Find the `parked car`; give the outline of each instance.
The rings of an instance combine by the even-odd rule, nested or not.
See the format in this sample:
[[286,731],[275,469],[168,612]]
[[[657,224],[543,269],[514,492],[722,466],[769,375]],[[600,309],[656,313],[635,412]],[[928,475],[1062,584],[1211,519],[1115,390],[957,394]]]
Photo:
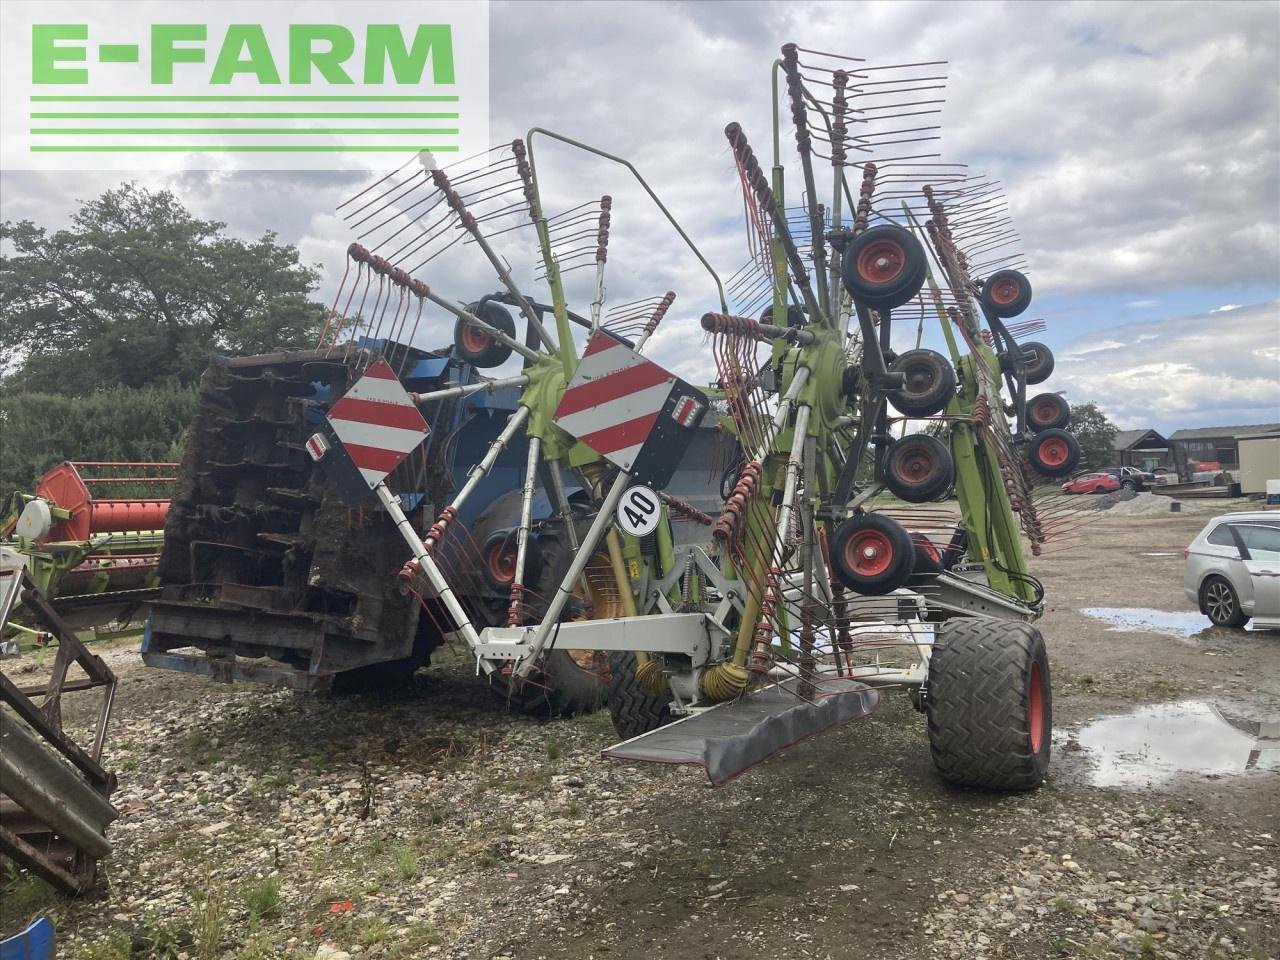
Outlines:
[[1216,626],[1241,627],[1252,618],[1256,627],[1280,629],[1280,512],[1233,512],[1210,521],[1184,551],[1184,592]]
[[1121,488],[1121,482],[1111,475],[1104,472],[1098,472],[1081,475],[1062,484],[1061,489],[1063,493],[1090,494],[1098,494],[1117,491]]
[[1105,467],[1102,472],[1106,473],[1118,480],[1121,486],[1136,491],[1142,491],[1161,482],[1156,474],[1140,470],[1134,467],[1124,466],[1126,467]]

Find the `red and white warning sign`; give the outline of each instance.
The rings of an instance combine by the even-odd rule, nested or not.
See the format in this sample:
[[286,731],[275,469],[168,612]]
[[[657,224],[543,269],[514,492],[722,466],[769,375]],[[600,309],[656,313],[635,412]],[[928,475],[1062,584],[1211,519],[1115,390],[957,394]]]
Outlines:
[[666,486],[707,407],[706,398],[689,384],[631,350],[624,342],[600,329],[589,338],[585,351],[553,417],[556,425],[637,479],[659,488]]
[[370,488],[374,487],[399,465],[429,435],[429,426],[387,362],[380,358],[373,363],[347,393],[330,408],[327,415],[329,423],[351,461]]

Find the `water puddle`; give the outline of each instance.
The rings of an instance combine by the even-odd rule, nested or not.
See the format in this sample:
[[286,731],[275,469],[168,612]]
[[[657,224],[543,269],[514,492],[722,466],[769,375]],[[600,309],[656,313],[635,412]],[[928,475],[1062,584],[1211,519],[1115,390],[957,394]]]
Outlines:
[[1162,633],[1189,641],[1197,635],[1210,629],[1212,625],[1206,616],[1197,612],[1175,612],[1146,608],[1082,608],[1081,612],[1090,617],[1112,623],[1112,632],[1141,631]]
[[1139,787],[1156,786],[1190,774],[1212,778],[1242,774],[1252,770],[1280,771],[1280,718],[1262,721],[1226,717],[1214,704],[1202,700],[1146,706],[1126,715],[1103,717],[1089,722],[1075,732],[1058,732],[1059,750],[1082,753],[1090,763],[1087,781],[1098,786]]
[[1173,557],[1179,554],[1176,552],[1140,552],[1137,556],[1154,557]]

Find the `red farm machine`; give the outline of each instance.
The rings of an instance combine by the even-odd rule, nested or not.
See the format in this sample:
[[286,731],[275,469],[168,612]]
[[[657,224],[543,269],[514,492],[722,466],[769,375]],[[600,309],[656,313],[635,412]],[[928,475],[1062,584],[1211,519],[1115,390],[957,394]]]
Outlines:
[[[773,65],[772,157],[762,163],[739,123],[724,128],[747,226],[747,263],[724,282],[631,163],[546,129],[444,168],[424,151],[349,199],[338,209],[355,236],[322,339],[314,351],[220,361],[206,375],[167,523],[158,599],[143,648],[147,662],[236,679],[267,679],[310,688],[356,669],[414,666],[447,637],[464,644],[496,689],[519,704],[563,713],[607,702],[622,742],[605,752],[615,758],[701,765],[717,785],[800,740],[874,711],[885,688],[904,688],[927,718],[935,765],[952,782],[1022,790],[1043,781],[1050,753],[1051,689],[1045,641],[1034,627],[1045,598],[1025,559],[1079,521],[1053,484],[1080,460],[1065,401],[1053,392],[1027,396],[1054,368],[1037,321],[1021,321],[1032,292],[1000,185],[934,153],[944,64],[878,65],[786,45]],[[606,309],[611,223],[624,211],[613,197],[551,208],[534,149],[570,150],[624,170],[714,292],[693,316],[665,321],[705,343],[710,386],[699,387],[645,356],[676,296],[668,292]],[[432,288],[453,250],[490,264],[497,291],[467,302]],[[431,354],[412,346],[425,313],[454,323],[452,350]],[[577,270],[591,300],[581,315],[568,307]],[[784,112],[789,113],[796,156],[781,151]],[[530,282],[546,282],[548,304],[534,297]]]

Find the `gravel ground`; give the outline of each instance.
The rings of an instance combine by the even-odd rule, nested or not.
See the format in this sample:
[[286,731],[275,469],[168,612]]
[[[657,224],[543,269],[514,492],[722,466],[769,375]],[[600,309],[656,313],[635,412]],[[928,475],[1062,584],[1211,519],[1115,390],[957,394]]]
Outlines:
[[877,715],[804,745],[717,791],[696,770],[618,765],[597,758],[612,734],[604,716],[552,722],[510,714],[457,657],[444,656],[417,677],[416,689],[392,697],[307,697],[144,669],[131,649],[106,654],[122,681],[106,759],[120,774],[113,853],[100,892],[74,903],[49,898],[22,877],[0,899],[0,929],[11,930],[39,906],[56,916],[62,957],[89,960],[141,958],[577,958],[711,960],[715,958],[1274,957],[1280,954],[1280,776],[1273,770],[1174,776],[1128,791],[1091,785],[1096,762],[1074,737],[1088,720],[1159,702],[1205,701],[1255,721],[1280,716],[1280,634],[1209,630],[1180,639],[1146,629],[1122,630],[1080,612],[1087,606],[1193,612],[1180,590],[1181,551],[1205,516],[1112,517],[1103,513],[1073,549],[1036,559],[1051,599],[1042,623],[1052,658],[1058,739],[1049,782],[1035,793],[1010,795],[948,789],[933,775],[922,721],[903,696],[889,695]]

